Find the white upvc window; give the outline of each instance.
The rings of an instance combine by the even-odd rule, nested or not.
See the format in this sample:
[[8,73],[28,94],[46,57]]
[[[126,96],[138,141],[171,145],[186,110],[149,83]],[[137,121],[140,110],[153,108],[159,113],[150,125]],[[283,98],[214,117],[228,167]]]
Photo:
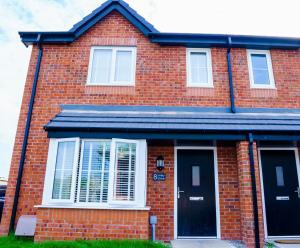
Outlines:
[[275,88],[275,83],[274,79],[272,66],[271,55],[269,50],[247,50],[247,55],[249,72],[250,84],[251,88]]
[[208,48],[188,48],[187,51],[187,86],[190,87],[213,87],[213,76],[212,69],[211,50]]
[[90,57],[87,84],[90,85],[107,85],[114,86],[112,85],[125,86],[133,86],[135,83],[136,57],[136,47],[122,47],[94,46],[91,48]]
[[46,173],[44,188],[43,205],[61,205],[79,207],[91,207],[95,208],[100,207],[145,207],[146,201],[146,175],[147,151],[146,140],[123,140],[119,139],[105,140],[92,140],[86,139],[82,140],[76,139],[51,139],[50,141]]

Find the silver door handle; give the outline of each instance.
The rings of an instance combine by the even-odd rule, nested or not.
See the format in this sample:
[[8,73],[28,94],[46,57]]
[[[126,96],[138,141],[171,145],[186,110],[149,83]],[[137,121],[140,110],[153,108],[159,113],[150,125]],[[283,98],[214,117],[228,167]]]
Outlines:
[[300,188],[298,187],[297,186],[297,190],[293,191],[298,194],[298,198],[300,198]]
[[180,196],[180,193],[184,193],[184,191],[181,191],[179,187],[178,186],[177,195],[179,200]]

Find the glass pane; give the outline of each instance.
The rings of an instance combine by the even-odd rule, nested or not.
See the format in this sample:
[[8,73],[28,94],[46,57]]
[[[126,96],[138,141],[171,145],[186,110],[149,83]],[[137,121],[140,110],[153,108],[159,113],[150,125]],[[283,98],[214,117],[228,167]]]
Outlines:
[[267,60],[267,58],[265,54],[251,54],[252,64],[253,69],[268,69]]
[[268,70],[266,70],[254,69],[253,72],[254,80],[255,84],[269,85],[270,83],[269,77],[269,73]]
[[68,142],[60,142],[59,141],[56,161],[54,177],[52,195],[52,199],[70,199],[71,194],[72,178],[72,177],[74,162],[75,143],[74,141],[70,141]]
[[136,157],[136,144],[118,142],[116,145],[116,157],[114,187],[114,200],[119,200],[134,201],[135,199],[134,194],[135,196],[135,179]]
[[207,54],[205,53],[197,52],[193,52],[190,54],[191,62],[190,60],[191,79],[192,83],[204,83],[202,84],[208,83],[207,61]]
[[79,196],[79,202],[107,202],[108,186],[109,163],[110,157],[110,142],[94,141],[84,142],[82,159],[81,164],[81,176]]
[[192,166],[192,186],[200,186],[200,166]]
[[105,49],[107,50],[101,49],[95,49],[94,51],[92,65],[91,75],[91,79],[90,80],[92,84],[98,84],[109,83],[110,81],[111,66],[112,56],[112,50],[110,49]]
[[131,81],[132,65],[132,52],[130,51],[117,51],[116,53],[116,57],[115,76],[115,81],[118,82],[129,82]]
[[276,166],[276,172],[277,186],[284,186],[284,182],[283,171],[283,167],[281,166]]
[[266,84],[266,85],[270,84],[268,67],[267,60],[267,58],[265,54],[252,54],[251,56],[251,60],[253,72],[254,83],[257,84]]

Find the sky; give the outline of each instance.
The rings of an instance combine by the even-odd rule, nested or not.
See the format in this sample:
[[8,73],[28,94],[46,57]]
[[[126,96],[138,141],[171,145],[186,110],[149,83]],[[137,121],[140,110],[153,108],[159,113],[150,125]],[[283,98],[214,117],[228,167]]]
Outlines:
[[[0,0],[0,118],[0,177],[8,178],[8,174],[20,108],[31,49],[24,46],[20,41],[17,31],[62,31],[70,29],[73,25],[104,2],[103,0]],[[127,0],[128,4],[160,31],[167,32],[179,32],[202,33],[260,35],[273,36],[300,37],[300,0],[171,0]]]

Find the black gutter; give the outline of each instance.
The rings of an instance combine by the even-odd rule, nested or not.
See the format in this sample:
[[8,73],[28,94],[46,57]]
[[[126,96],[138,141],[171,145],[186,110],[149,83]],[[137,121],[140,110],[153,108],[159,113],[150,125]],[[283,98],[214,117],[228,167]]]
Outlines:
[[233,83],[232,73],[231,60],[231,43],[232,45],[231,37],[228,37],[228,41],[227,56],[227,66],[228,70],[229,84],[230,97],[231,111],[232,113],[236,113],[235,102],[234,94]]
[[14,232],[14,228],[16,217],[16,216],[18,205],[20,190],[24,166],[26,154],[27,145],[30,127],[32,115],[33,107],[36,91],[39,74],[42,57],[43,53],[42,44],[42,36],[43,35],[39,34],[36,42],[38,45],[39,50],[34,78],[33,83],[31,95],[29,105],[27,116],[26,124],[24,134],[22,146],[21,156],[20,160],[17,180],[14,198],[12,211],[9,228],[9,232]]
[[253,208],[254,222],[255,242],[255,246],[256,248],[260,248],[259,226],[258,212],[257,195],[256,181],[255,168],[254,158],[253,145],[253,137],[252,133],[249,133],[248,137],[249,141],[248,152],[249,152],[250,170],[251,175],[252,191]]

